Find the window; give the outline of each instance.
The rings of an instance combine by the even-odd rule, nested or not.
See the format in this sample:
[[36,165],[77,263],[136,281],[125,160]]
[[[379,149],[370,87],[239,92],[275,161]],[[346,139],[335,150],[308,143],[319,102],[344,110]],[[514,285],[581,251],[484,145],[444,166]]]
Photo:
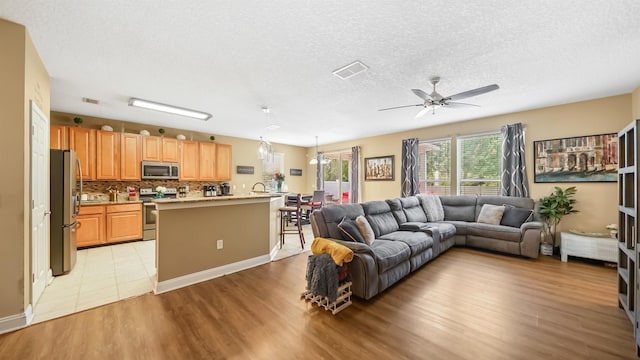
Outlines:
[[451,139],[441,139],[443,140],[425,141],[420,141],[419,146],[419,181],[420,193],[444,195],[449,195],[451,191]]
[[501,133],[486,134],[457,138],[458,145],[457,174],[457,193],[461,195],[500,195],[501,155]]

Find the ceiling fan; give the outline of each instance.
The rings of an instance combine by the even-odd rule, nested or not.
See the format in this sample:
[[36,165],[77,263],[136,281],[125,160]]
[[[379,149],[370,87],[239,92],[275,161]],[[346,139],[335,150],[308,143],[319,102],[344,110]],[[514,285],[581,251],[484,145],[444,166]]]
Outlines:
[[420,106],[425,107],[416,116],[416,118],[421,117],[431,110],[434,115],[436,107],[446,107],[455,108],[472,106],[473,107],[479,107],[477,105],[466,103],[456,102],[459,100],[479,95],[499,89],[498,85],[494,84],[470,90],[444,97],[436,91],[436,85],[440,82],[440,77],[434,76],[429,80],[433,87],[432,93],[428,94],[422,90],[418,89],[411,89],[414,94],[421,98],[424,102],[419,104],[399,106],[395,107],[380,109],[377,111],[383,111],[408,107]]

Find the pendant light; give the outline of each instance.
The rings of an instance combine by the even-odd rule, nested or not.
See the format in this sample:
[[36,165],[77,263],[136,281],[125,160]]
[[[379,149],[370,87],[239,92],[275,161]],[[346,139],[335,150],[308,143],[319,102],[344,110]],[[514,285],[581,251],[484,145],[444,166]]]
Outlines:
[[[312,165],[317,165],[318,163],[318,158],[320,154],[318,150],[318,136],[315,136],[316,140],[316,152],[315,157],[310,160],[309,164]],[[323,164],[327,164],[331,161],[327,159],[324,159],[319,163]]]
[[[264,139],[260,135],[260,141],[258,145],[257,151],[257,155],[258,159],[263,160],[268,160],[273,159],[273,149],[271,143]],[[267,129],[269,126],[269,117],[270,109],[265,106],[261,108],[265,116],[266,121],[267,125]]]

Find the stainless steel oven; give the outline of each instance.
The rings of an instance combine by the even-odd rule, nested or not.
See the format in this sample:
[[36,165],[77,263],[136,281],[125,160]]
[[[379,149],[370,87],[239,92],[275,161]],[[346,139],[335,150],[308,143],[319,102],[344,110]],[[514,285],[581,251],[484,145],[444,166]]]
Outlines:
[[[156,192],[152,189],[140,188],[140,198],[143,202],[143,215],[142,219],[143,233],[143,240],[154,240],[156,237],[156,206],[151,200],[156,197]],[[164,196],[168,198],[177,198],[177,188],[167,188]]]
[[156,224],[156,215],[155,210],[156,212],[155,204],[151,202],[143,203],[143,240],[152,240],[156,238],[156,232],[155,234]]

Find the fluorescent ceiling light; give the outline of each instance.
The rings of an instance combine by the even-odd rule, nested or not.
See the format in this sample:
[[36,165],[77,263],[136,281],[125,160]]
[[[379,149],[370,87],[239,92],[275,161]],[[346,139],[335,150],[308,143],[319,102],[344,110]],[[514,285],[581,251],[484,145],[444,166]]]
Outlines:
[[173,114],[183,116],[194,118],[202,120],[207,120],[213,116],[208,113],[174,106],[140,99],[134,98],[129,99],[129,106],[141,107],[142,108],[159,111]]

